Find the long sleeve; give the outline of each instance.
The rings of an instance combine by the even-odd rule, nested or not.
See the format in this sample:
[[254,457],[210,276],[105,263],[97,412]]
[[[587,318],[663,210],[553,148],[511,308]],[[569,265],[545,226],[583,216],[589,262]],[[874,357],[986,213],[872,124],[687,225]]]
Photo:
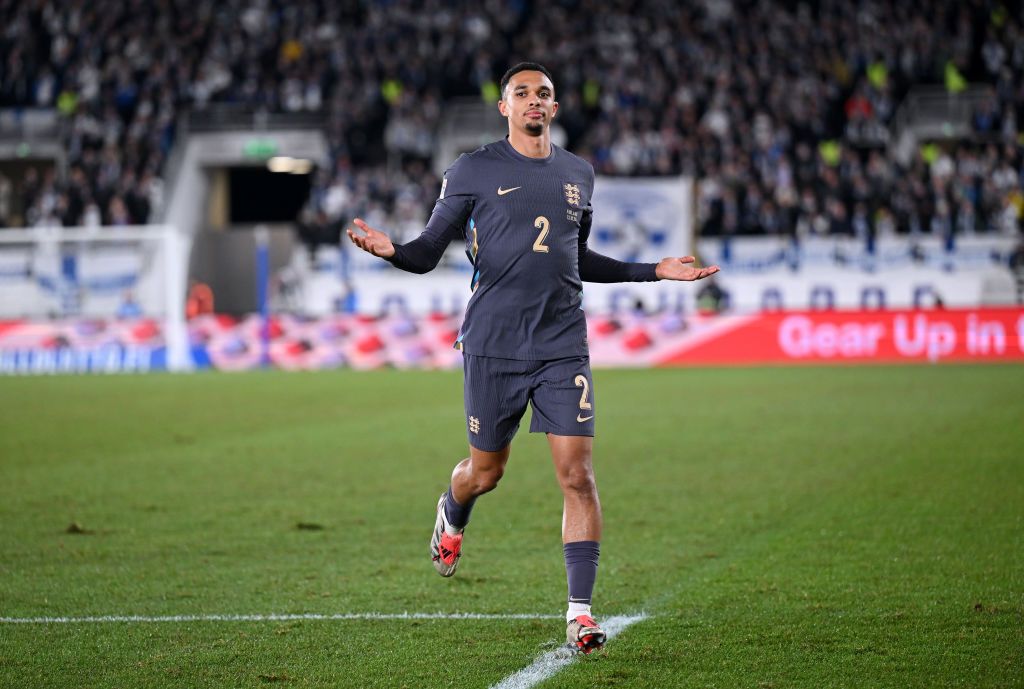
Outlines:
[[462,236],[463,228],[472,206],[464,195],[438,199],[424,232],[418,237],[408,243],[395,245],[395,254],[387,260],[397,268],[413,273],[421,274],[431,271],[436,267],[448,245]]
[[586,282],[602,283],[625,282],[644,282],[657,281],[656,264],[623,262],[587,249],[580,255],[580,275],[582,280]]
[[657,281],[656,268],[657,264],[649,263],[641,263],[623,262],[590,250],[587,245],[591,229],[592,217],[592,208],[588,207],[584,212],[581,224],[579,243],[579,271],[581,280],[594,283],[639,282]]

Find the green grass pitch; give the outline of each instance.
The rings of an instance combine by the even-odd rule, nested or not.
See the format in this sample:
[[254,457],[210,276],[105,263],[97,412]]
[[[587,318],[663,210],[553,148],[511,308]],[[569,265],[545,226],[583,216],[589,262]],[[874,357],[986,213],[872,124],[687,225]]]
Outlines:
[[[652,617],[627,629],[601,653],[572,663],[542,687],[1024,687],[1024,366],[700,369],[595,372],[596,468],[606,521],[595,604],[598,617],[647,611]],[[561,614],[566,593],[559,535],[561,502],[543,437],[520,432],[502,486],[477,504],[458,575],[447,581],[434,574],[427,552],[435,502],[454,463],[466,454],[459,373],[350,372],[8,379],[0,382],[0,617],[275,613],[458,612]],[[487,687],[529,664],[565,635],[560,620],[347,621],[0,624],[0,687]]]

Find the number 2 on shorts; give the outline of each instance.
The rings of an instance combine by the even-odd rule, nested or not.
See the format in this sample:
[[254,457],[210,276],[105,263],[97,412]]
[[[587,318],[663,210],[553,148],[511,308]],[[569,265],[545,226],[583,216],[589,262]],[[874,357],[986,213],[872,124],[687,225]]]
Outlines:
[[575,386],[584,388],[582,392],[579,405],[581,410],[592,410],[592,404],[588,401],[589,389],[589,384],[585,376],[581,374],[576,376],[575,381]]

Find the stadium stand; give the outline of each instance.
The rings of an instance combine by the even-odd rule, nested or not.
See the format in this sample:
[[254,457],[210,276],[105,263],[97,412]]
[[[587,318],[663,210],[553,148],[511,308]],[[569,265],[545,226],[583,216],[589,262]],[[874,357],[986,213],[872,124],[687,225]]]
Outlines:
[[[507,64],[526,57],[547,63],[557,76],[567,143],[605,175],[691,174],[699,180],[698,214],[703,234],[866,235],[1017,232],[1024,207],[1019,122],[1024,104],[1024,37],[1019,5],[982,2],[706,2],[701,4],[642,2],[562,2],[545,5],[543,13],[528,2],[394,2],[342,4],[314,1],[23,2],[2,1],[0,107],[18,112],[33,108],[57,110],[67,161],[55,170],[29,170],[20,181],[0,180],[1,218],[8,226],[124,224],[148,222],[164,200],[162,175],[182,114],[224,104],[269,112],[325,111],[333,168],[320,170],[299,227],[308,242],[334,241],[339,226],[356,212],[404,234],[420,226],[439,182],[431,171],[432,140],[448,98],[497,99],[496,79]],[[968,130],[961,136],[917,143],[909,157],[895,155],[896,143],[912,122],[899,109],[929,84],[948,102],[967,103]]]

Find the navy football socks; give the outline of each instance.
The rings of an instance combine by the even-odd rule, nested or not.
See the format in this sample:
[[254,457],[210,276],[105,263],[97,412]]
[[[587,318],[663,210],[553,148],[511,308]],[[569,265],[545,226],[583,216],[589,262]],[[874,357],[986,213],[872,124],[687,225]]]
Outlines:
[[588,615],[595,583],[600,551],[599,541],[579,541],[564,544],[563,548],[567,575],[570,613],[575,610]]
[[471,511],[477,498],[470,499],[466,505],[461,505],[457,502],[452,493],[450,485],[445,497],[444,508],[445,518],[449,525],[456,529],[461,530],[465,528],[469,520]]

